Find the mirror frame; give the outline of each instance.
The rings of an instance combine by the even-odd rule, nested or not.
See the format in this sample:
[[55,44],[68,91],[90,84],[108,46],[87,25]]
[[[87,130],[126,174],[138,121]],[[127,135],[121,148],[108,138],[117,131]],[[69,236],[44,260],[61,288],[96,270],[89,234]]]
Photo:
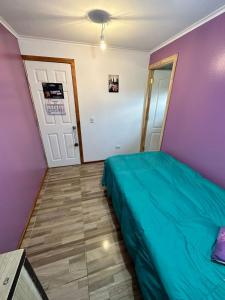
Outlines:
[[171,95],[174,79],[177,63],[178,58],[178,54],[173,54],[175,55],[170,56],[159,61],[153,64],[150,64],[148,69],[149,69],[147,82],[147,86],[145,96],[144,110],[143,115],[142,128],[141,137],[140,150],[142,153],[145,149],[145,143],[149,113],[151,99],[151,95],[153,82],[153,75],[155,70],[159,70],[169,64],[173,64],[169,86],[167,100],[166,107],[163,120],[162,128],[160,136],[160,149],[161,151],[162,142],[165,128],[167,115],[169,107]]

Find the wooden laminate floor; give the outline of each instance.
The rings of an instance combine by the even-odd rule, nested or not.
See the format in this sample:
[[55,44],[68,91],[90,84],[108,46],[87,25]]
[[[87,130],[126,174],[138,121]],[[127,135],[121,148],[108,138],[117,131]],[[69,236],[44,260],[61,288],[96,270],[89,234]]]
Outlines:
[[95,300],[110,299],[114,300],[123,299],[141,299],[140,293],[137,284],[132,263],[124,246],[120,230],[110,203],[107,199],[101,184],[101,179],[103,168],[102,162],[77,166],[50,169],[47,175],[22,245],[27,251],[27,255],[50,299],[55,300]]

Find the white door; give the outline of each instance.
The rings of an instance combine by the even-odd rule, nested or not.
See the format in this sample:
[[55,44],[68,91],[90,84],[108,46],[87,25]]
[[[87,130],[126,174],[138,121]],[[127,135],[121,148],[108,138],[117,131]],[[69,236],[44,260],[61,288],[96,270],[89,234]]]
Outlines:
[[167,101],[168,92],[171,73],[171,70],[155,70],[153,76],[153,80],[151,93],[149,113],[145,143],[145,151],[160,151],[160,139],[161,133]]
[[[80,157],[77,130],[77,125],[75,111],[75,106],[71,70],[70,64],[48,62],[30,61],[26,61],[25,63],[28,79],[35,108],[38,120],[43,143],[49,167],[55,167],[80,164]],[[42,83],[62,83],[63,85],[64,99],[56,99],[57,103],[64,105],[65,113],[64,115],[52,115],[48,113],[47,114],[46,105],[50,101],[44,97]]]

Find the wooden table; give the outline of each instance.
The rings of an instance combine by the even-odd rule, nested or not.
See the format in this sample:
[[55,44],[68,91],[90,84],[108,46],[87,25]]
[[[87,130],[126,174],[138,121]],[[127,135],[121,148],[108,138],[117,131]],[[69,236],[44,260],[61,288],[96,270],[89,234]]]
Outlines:
[[14,251],[3,254],[0,255],[0,300],[7,300],[11,299],[16,300],[49,300],[35,273],[26,256],[25,250],[20,249],[15,251]]

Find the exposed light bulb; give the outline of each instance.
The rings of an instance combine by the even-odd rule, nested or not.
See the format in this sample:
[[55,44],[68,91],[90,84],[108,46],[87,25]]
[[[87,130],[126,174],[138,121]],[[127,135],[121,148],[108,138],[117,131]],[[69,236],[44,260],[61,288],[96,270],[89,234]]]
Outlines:
[[106,44],[104,39],[101,39],[100,44],[101,49],[104,50],[106,49]]

